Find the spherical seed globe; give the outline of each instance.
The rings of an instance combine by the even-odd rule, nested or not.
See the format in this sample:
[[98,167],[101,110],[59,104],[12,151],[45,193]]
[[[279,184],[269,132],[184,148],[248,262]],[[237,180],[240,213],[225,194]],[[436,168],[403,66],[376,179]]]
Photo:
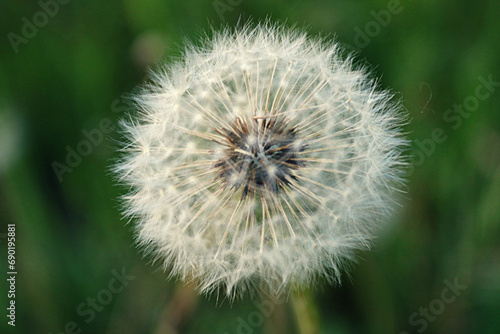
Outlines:
[[353,69],[350,59],[341,58],[339,45],[308,37],[302,32],[267,23],[217,33],[197,46],[187,47],[181,60],[170,63],[154,73],[151,81],[135,97],[137,112],[123,126],[127,139],[121,161],[116,166],[117,175],[131,190],[125,197],[125,214],[135,219],[138,244],[162,262],[171,275],[197,282],[201,293],[222,289],[231,298],[249,289],[260,288],[277,295],[291,286],[307,286],[322,277],[334,282],[339,280],[345,267],[353,260],[355,250],[368,247],[375,229],[387,216],[391,207],[391,193],[401,181],[402,152],[406,142],[400,133],[401,118],[397,104],[392,103],[390,94],[379,90],[363,71]]

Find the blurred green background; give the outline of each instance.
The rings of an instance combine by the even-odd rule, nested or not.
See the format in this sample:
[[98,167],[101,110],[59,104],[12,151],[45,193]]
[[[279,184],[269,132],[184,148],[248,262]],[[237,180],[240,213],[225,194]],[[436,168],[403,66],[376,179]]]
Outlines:
[[[165,57],[180,56],[184,39],[195,40],[212,26],[235,26],[239,21],[271,19],[306,28],[311,34],[335,37],[349,50],[356,53],[360,64],[368,64],[383,87],[392,89],[411,117],[406,129],[412,142],[413,167],[409,172],[409,188],[388,226],[381,232],[372,251],[359,253],[360,260],[339,288],[324,284],[311,293],[320,317],[321,333],[500,333],[500,20],[500,1],[489,0],[467,1],[463,0],[277,1],[261,0],[173,1],[145,0],[30,1],[0,2],[0,216],[0,242],[2,278],[7,274],[7,223],[17,224],[16,328],[6,325],[7,279],[0,280],[0,333],[176,333],[165,328],[172,324],[184,333],[298,333],[289,302],[261,310],[250,299],[218,305],[216,298],[197,297],[174,281],[166,281],[166,276],[136,250],[130,224],[121,219],[117,197],[124,191],[115,185],[109,171],[119,136],[115,126],[126,110],[122,98],[145,80],[148,68]],[[87,135],[109,123],[112,127],[101,141],[97,135],[86,156],[57,176],[54,161],[66,165],[68,150],[77,150]],[[113,278],[123,272],[131,276],[122,290]],[[92,307],[92,298],[106,302]]]

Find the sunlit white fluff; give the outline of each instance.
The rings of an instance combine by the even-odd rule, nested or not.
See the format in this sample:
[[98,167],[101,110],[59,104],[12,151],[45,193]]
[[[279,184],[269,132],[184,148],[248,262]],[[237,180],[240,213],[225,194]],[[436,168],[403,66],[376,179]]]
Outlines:
[[305,33],[269,24],[261,24],[231,31],[224,30],[199,45],[187,47],[182,60],[168,64],[154,74],[151,82],[134,97],[138,112],[124,126],[128,141],[124,148],[125,153],[116,168],[119,178],[131,188],[126,197],[126,216],[135,217],[138,243],[160,260],[171,274],[198,283],[201,292],[223,289],[230,298],[255,286],[277,294],[290,286],[306,286],[321,277],[338,282],[344,269],[353,259],[354,250],[368,247],[374,228],[387,216],[391,206],[390,193],[400,180],[401,150],[405,143],[400,134],[400,116],[388,93],[379,91],[363,71],[353,69],[350,59],[342,59],[338,45],[307,37]]

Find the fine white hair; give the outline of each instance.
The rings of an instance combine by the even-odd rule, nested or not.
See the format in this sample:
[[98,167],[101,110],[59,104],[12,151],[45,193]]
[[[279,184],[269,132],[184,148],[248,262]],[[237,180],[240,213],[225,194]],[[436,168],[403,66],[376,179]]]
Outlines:
[[406,143],[401,132],[402,119],[399,106],[388,92],[379,90],[364,70],[353,68],[351,57],[343,57],[338,44],[308,37],[306,33],[274,24],[264,23],[216,32],[200,44],[187,46],[181,60],[175,61],[154,72],[150,83],[134,96],[137,113],[122,125],[127,139],[122,157],[115,167],[118,178],[131,189],[124,197],[126,216],[134,219],[138,244],[162,263],[171,275],[196,282],[201,293],[221,289],[231,298],[252,288],[260,288],[277,295],[291,286],[308,286],[320,277],[338,283],[344,269],[354,260],[354,250],[367,248],[373,239],[374,229],[386,218],[393,206],[392,192],[402,187],[403,153]]

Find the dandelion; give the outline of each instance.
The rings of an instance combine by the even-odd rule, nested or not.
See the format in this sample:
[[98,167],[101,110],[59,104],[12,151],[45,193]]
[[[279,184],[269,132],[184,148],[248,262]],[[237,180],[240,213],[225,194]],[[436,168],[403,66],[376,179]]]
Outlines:
[[128,140],[121,160],[116,166],[116,173],[131,189],[125,197],[125,215],[135,218],[138,244],[164,264],[171,275],[197,282],[200,291],[205,293],[221,289],[231,297],[255,287],[277,294],[292,286],[308,286],[320,277],[336,283],[354,258],[354,251],[369,247],[375,229],[387,216],[392,206],[391,193],[401,181],[402,152],[405,142],[400,133],[401,120],[397,104],[392,103],[390,93],[376,90],[376,83],[362,71],[353,69],[352,60],[341,58],[339,45],[308,37],[305,33],[268,23],[219,32],[198,46],[188,46],[182,59],[153,74],[152,81],[134,97],[139,113],[123,125]]

